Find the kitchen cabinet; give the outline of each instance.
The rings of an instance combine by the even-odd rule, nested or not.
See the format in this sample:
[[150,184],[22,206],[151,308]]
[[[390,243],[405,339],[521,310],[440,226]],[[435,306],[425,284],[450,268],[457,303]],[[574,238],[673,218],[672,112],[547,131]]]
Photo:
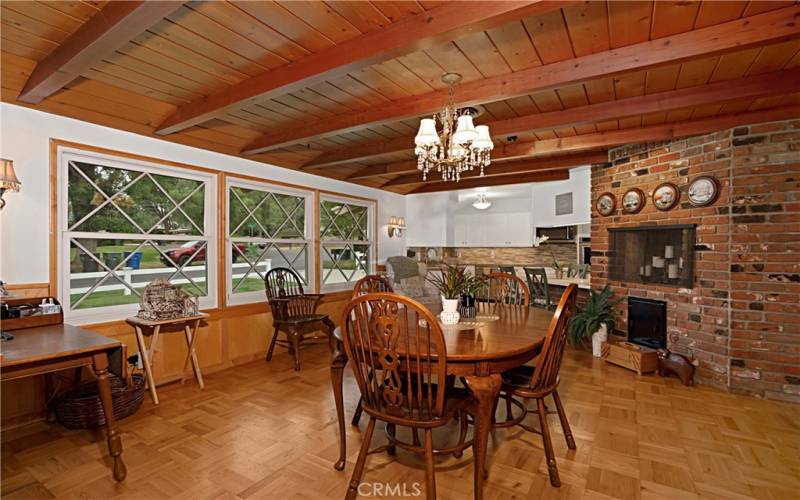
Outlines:
[[530,213],[524,212],[514,213],[482,214],[456,215],[454,219],[453,246],[460,247],[518,247],[531,245],[532,226]]

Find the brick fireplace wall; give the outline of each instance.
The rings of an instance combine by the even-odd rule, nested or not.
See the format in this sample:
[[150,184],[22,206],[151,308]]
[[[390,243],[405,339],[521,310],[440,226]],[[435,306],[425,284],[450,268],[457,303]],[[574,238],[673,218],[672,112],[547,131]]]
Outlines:
[[[619,202],[616,213],[604,218],[593,210],[591,227],[593,256],[591,272],[593,287],[599,288],[608,283],[618,295],[647,297],[667,301],[667,347],[699,361],[695,380],[729,390],[772,399],[800,402],[800,119],[739,127],[688,139],[622,146],[609,152],[610,163],[592,167],[592,201],[605,191],[613,192]],[[609,281],[608,276],[608,228],[660,224],[697,224],[694,288],[685,288]],[[686,193],[690,180],[701,174],[716,176],[722,187],[719,199],[710,207],[694,208],[688,203]],[[669,212],[660,212],[653,205],[651,197],[654,187],[667,180],[681,187],[681,204]],[[648,200],[639,214],[625,216],[618,207],[624,192],[633,186],[644,190]],[[620,304],[618,330],[626,331],[626,305]]]

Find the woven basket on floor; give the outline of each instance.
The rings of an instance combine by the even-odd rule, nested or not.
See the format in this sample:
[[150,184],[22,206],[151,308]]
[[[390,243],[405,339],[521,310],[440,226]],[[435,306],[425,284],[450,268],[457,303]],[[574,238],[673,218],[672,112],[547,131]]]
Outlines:
[[[66,392],[58,398],[54,406],[54,410],[57,420],[66,427],[72,429],[83,429],[97,427],[105,425],[106,421],[99,395],[96,381],[91,381],[82,384]],[[145,378],[140,374],[133,374],[130,386],[126,386],[125,381],[114,375],[109,375],[115,419],[120,420],[135,413],[140,407],[143,401],[145,393]]]

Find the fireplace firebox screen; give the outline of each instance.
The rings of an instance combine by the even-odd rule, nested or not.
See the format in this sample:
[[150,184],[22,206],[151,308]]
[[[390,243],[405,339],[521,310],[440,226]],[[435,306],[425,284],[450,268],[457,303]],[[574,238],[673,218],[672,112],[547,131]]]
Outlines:
[[626,228],[609,228],[609,277],[613,280],[625,282],[660,284],[686,288],[693,288],[695,231],[695,225],[671,225],[667,226],[645,226]]

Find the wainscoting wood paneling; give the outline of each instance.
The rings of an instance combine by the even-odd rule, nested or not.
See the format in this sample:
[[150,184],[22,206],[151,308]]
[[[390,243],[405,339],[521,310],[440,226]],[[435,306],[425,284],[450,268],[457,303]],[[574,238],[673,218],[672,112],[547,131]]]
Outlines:
[[[199,336],[195,344],[198,357],[204,374],[212,373],[265,357],[268,344],[272,334],[272,316],[266,303],[241,307],[232,310],[214,313],[207,323],[200,327]],[[3,382],[0,403],[2,407],[2,426],[6,428],[44,418],[45,414],[45,393],[43,376]],[[186,351],[185,342],[180,332],[161,334],[153,363],[154,376],[158,385],[181,380]],[[127,345],[129,356],[138,351],[132,327],[123,322],[114,322],[96,325],[88,325],[84,327],[103,335],[117,339]],[[321,312],[329,315],[334,322],[339,324],[340,316],[349,297],[349,292],[328,295],[320,307]],[[300,356],[319,356],[321,350],[303,350]],[[194,383],[189,372],[186,384]]]
[[28,283],[26,284],[7,284],[6,288],[11,296],[15,298],[23,298],[23,299],[47,296],[50,295],[50,287],[49,283]]

